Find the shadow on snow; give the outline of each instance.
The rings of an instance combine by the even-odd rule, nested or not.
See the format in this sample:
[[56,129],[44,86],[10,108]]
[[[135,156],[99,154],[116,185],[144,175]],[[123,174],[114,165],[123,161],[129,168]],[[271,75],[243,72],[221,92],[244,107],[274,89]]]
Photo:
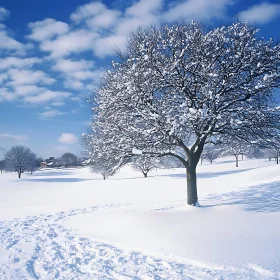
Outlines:
[[54,183],[64,183],[79,182],[93,180],[98,180],[100,179],[92,178],[85,179],[81,178],[63,178],[57,177],[59,178],[25,178],[21,180],[23,181],[36,182],[40,182],[45,183],[43,182]]
[[276,181],[278,182],[267,183],[259,185],[254,186],[242,191],[230,192],[225,194],[217,195],[208,195],[207,199],[218,201],[220,202],[214,205],[204,206],[201,207],[205,207],[221,206],[230,205],[242,205],[246,211],[263,212],[280,212],[280,182]]

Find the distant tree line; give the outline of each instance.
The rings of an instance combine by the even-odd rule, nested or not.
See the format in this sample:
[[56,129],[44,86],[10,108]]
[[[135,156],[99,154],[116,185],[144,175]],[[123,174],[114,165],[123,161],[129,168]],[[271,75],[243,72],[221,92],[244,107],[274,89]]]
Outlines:
[[[22,173],[28,172],[32,173],[41,167],[42,162],[44,162],[43,158],[37,157],[35,153],[31,151],[30,148],[18,145],[12,147],[7,151],[3,160],[0,160],[0,172],[3,173],[3,171],[10,172],[15,172],[18,174],[18,178],[21,178]],[[52,156],[48,161],[52,163],[51,167],[62,167],[78,166],[82,165],[82,160],[75,155],[71,153],[64,153],[60,158],[56,159]]]

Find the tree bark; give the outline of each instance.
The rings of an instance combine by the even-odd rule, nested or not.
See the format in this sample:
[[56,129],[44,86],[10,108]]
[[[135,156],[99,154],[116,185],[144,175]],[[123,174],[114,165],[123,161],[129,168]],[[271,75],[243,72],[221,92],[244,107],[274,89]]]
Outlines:
[[21,178],[21,172],[18,172],[18,178]]
[[236,167],[238,167],[238,155],[235,155],[236,161]]
[[196,168],[191,166],[190,165],[187,169],[187,204],[194,206],[195,206],[198,200],[197,191],[196,171]]
[[147,178],[147,174],[149,173],[145,172],[142,171],[143,174],[145,178]]

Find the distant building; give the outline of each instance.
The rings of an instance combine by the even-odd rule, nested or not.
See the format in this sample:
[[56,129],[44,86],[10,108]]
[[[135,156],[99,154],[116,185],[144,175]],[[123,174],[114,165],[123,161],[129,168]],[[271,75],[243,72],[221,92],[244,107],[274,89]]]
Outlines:
[[43,161],[45,162],[41,162],[40,165],[42,167],[47,167],[47,162]]

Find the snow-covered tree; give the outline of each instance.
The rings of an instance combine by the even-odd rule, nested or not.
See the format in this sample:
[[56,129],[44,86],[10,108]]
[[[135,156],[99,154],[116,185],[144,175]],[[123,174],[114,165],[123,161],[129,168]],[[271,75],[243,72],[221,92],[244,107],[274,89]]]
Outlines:
[[30,152],[29,154],[28,152],[27,160],[27,164],[26,171],[30,172],[32,174],[38,167],[36,165],[36,154],[32,152]]
[[279,164],[280,150],[280,134],[273,138],[267,139],[266,144],[267,149],[266,149],[268,156],[274,158],[276,162],[276,164]]
[[[88,135],[96,151],[118,161],[134,155],[133,150],[140,150],[143,155],[172,156],[180,160],[187,170],[187,203],[194,206],[198,200],[197,191],[196,168],[205,144],[215,141],[221,141],[228,136],[250,142],[271,137],[275,129],[275,125],[279,125],[279,107],[273,105],[271,98],[275,94],[273,89],[279,86],[280,46],[272,41],[257,38],[257,31],[246,23],[234,23],[226,27],[220,27],[206,32],[199,23],[193,21],[188,24],[175,24],[171,26],[166,25],[159,28],[153,27],[146,30],[140,29],[130,37],[127,43],[127,50],[119,55],[119,59],[104,76],[99,88],[94,94],[92,130]],[[97,130],[103,132],[99,134],[100,139],[95,136]]]
[[36,156],[29,148],[22,146],[13,146],[5,155],[5,163],[6,161],[5,169],[8,171],[13,172],[17,172],[18,174],[18,178],[21,178],[21,174],[26,171],[34,171],[34,164],[36,157]]
[[114,152],[116,151],[112,148],[111,152],[109,152],[109,146],[106,145],[107,141],[103,143],[103,136],[102,131],[97,129],[93,129],[94,134],[83,134],[82,143],[85,149],[84,153],[89,160],[88,166],[90,164],[92,172],[102,175],[104,180],[109,177],[114,175],[118,170],[121,166],[127,163],[127,159],[123,156]]
[[244,141],[242,139],[230,137],[225,140],[223,145],[222,146],[221,150],[221,154],[225,156],[234,156],[235,158],[235,164],[237,168],[239,165],[239,156],[241,155],[243,161],[243,156],[248,153],[252,148],[253,144],[248,143]]
[[145,178],[147,177],[148,173],[152,170],[156,168],[157,164],[157,159],[153,157],[145,155],[138,155],[132,158],[132,166],[134,170],[142,172]]
[[218,158],[221,154],[220,148],[216,146],[208,146],[210,145],[206,146],[205,147],[203,151],[203,154],[200,156],[203,156],[203,159],[206,159],[207,160],[212,164],[214,160]]

